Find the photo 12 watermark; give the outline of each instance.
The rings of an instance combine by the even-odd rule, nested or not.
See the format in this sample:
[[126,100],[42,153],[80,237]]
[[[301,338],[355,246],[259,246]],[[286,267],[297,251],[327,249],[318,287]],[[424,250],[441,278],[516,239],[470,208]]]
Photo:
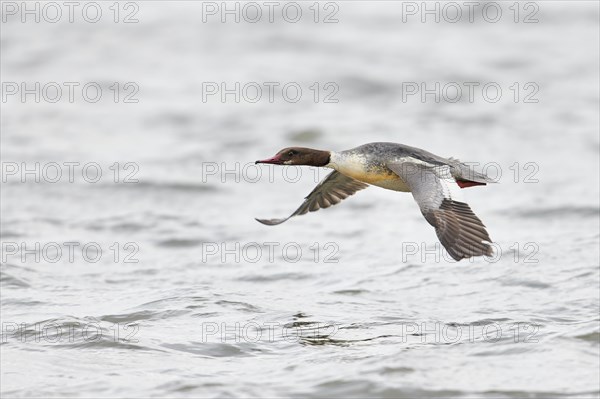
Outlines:
[[30,242],[2,241],[0,244],[0,257],[3,263],[11,262],[18,263],[54,264],[59,262],[72,264],[75,263],[81,263],[94,264],[99,262],[103,259],[110,259],[111,262],[126,264],[140,262],[137,257],[140,247],[138,243],[134,242],[124,242],[126,243],[113,242],[108,245],[92,241],[86,242],[75,241],[53,242]]
[[328,1],[314,1],[310,2],[304,1],[297,2],[293,1],[287,1],[283,2],[277,1],[202,1],[202,23],[214,22],[225,23],[248,23],[252,24],[262,22],[274,23],[278,22],[291,23],[307,22],[329,24],[335,24],[339,22],[339,16],[340,6],[338,2]]
[[248,343],[285,341],[293,343],[301,341],[305,339],[316,339],[326,337],[332,337],[339,331],[339,325],[335,323],[307,322],[300,325],[292,323],[266,322],[246,322],[242,323],[238,322],[202,322],[200,325],[200,341],[204,343],[210,342],[233,343]]
[[1,83],[1,95],[2,103],[20,102],[23,103],[48,103],[52,104],[61,102],[76,103],[97,103],[101,101],[128,104],[132,104],[139,103],[138,95],[140,88],[136,82],[113,82],[108,86],[95,82],[57,82],[53,81],[49,82],[23,82],[7,81]]
[[[519,264],[538,264],[540,261],[538,257],[540,250],[540,245],[536,242],[524,242],[526,243],[515,242],[508,246],[503,247],[499,243],[491,242],[489,244],[493,251],[492,255],[486,256],[479,258],[472,257],[467,259],[463,259],[462,262],[474,263],[481,259],[488,263],[496,263],[503,259],[509,259],[513,262]],[[401,243],[401,259],[403,263],[410,262],[432,263],[451,262],[455,261],[443,246],[438,242],[433,244],[425,242],[410,242],[406,241]],[[463,247],[467,249],[469,244],[463,244]],[[472,252],[477,253],[474,247]]]
[[318,103],[339,103],[338,93],[340,88],[336,82],[312,82],[309,84],[303,84],[296,82],[280,82],[270,81],[268,82],[202,82],[201,94],[203,103],[215,102],[220,103],[274,103],[278,102],[285,103],[297,103],[303,100]]
[[304,177],[308,176],[311,182],[318,183],[327,175],[332,172],[330,169],[313,167],[302,167],[294,165],[290,165],[285,167],[277,167],[273,165],[256,164],[255,161],[251,162],[216,162],[208,161],[201,164],[201,183],[207,183],[216,181],[223,184],[230,183],[257,183],[263,181],[273,183],[281,179],[288,183],[296,183],[301,181]]
[[538,174],[540,168],[538,163],[534,162],[515,162],[506,167],[494,161],[484,163],[474,162],[462,162],[450,159],[449,164],[432,166],[423,168],[419,165],[409,162],[404,163],[399,166],[399,174],[406,177],[415,176],[425,183],[432,183],[434,180],[443,179],[448,183],[463,179],[477,181],[482,178],[487,183],[511,182],[516,183],[539,183]]
[[139,183],[139,179],[136,177],[140,169],[139,164],[135,162],[115,162],[103,165],[97,162],[62,161],[36,162],[24,162],[6,161],[1,163],[1,179],[2,183],[79,183],[81,182],[93,184],[98,183],[102,181],[107,182],[129,184]]
[[435,322],[410,322],[400,324],[398,329],[403,343],[415,340],[423,344],[452,344],[460,342],[478,343],[496,343],[503,339],[510,339],[515,343],[538,343],[539,339],[538,334],[541,327],[539,324],[522,322],[502,325],[498,322],[484,323],[472,323],[466,324]]
[[14,22],[27,23],[46,23],[50,24],[83,22],[93,24],[103,21],[110,21],[115,23],[134,24],[139,23],[139,14],[140,2],[124,1],[20,1],[1,1],[0,10],[2,23]]
[[98,342],[108,339],[114,342],[129,343],[138,343],[137,335],[140,328],[139,324],[133,323],[124,324],[120,323],[110,323],[110,324],[94,322],[89,323],[69,322],[58,323],[54,322],[27,323],[23,322],[6,322],[2,321],[1,340],[2,343],[8,343],[13,341],[23,343],[34,343],[51,344],[83,342]]
[[526,24],[534,24],[539,23],[539,15],[540,7],[538,2],[526,1],[508,1],[494,2],[464,1],[460,2],[452,1],[402,1],[401,6],[401,19],[403,23],[417,22],[422,23],[477,23],[482,22],[494,24],[504,21]]
[[535,104],[540,102],[538,95],[540,88],[539,84],[535,82],[512,82],[509,84],[503,84],[491,81],[483,82],[472,81],[468,82],[416,82],[402,82],[401,87],[401,99],[402,103],[414,102],[429,103],[474,103],[478,102],[489,103],[497,103],[502,100],[509,101],[516,103]]
[[282,261],[288,263],[296,263],[302,260],[317,263],[338,263],[340,259],[339,254],[339,244],[335,242],[329,242],[323,243],[315,242],[308,245],[294,242],[203,242],[201,246],[201,257],[202,263],[212,263],[216,262],[223,263],[277,263]]

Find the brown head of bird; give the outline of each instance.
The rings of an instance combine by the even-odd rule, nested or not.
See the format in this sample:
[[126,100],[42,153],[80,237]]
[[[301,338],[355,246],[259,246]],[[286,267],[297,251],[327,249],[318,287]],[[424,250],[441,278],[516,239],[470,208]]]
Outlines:
[[288,148],[284,148],[271,158],[263,160],[259,160],[255,162],[256,164],[261,163],[267,164],[288,165],[299,165],[314,166],[318,167],[327,165],[330,161],[330,151],[325,151],[302,147],[290,147]]

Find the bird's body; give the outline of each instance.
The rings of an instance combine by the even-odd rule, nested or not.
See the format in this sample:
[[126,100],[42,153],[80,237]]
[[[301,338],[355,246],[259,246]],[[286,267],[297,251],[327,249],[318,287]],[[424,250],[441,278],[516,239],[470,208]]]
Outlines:
[[[256,162],[286,165],[308,165],[326,167],[334,169],[306,198],[304,203],[290,217],[303,214],[334,205],[370,184],[394,191],[411,192],[419,205],[426,220],[435,227],[438,237],[453,258],[457,260],[473,256],[492,255],[491,240],[483,224],[466,203],[459,201],[456,193],[458,189],[493,182],[490,178],[473,170],[467,165],[453,158],[444,158],[420,149],[396,143],[370,143],[349,150],[338,152],[317,150],[297,147],[284,149],[271,159]],[[274,225],[282,223],[288,219],[256,219],[263,224]]]
[[340,152],[331,152],[331,160],[328,166],[347,176],[362,182],[397,191],[403,191],[408,192],[410,190],[398,175],[392,171],[382,162],[375,157],[351,150]]
[[395,143],[370,143],[349,150],[338,152],[330,151],[331,156],[330,162],[327,166],[345,175],[369,184],[396,191],[411,192],[410,188],[404,181],[401,176],[391,170],[388,166],[389,162],[398,163],[413,163],[436,169],[441,172],[445,165],[449,167],[450,176],[460,181],[467,182],[478,179],[474,182],[487,183],[492,181],[486,176],[475,173],[469,166],[451,158],[444,158],[417,148]]

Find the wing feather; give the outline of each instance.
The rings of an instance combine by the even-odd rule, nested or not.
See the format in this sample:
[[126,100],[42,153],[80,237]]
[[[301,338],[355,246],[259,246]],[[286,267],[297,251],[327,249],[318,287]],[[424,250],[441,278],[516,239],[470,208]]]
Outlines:
[[256,220],[265,225],[277,225],[286,221],[292,217],[324,209],[337,204],[358,191],[368,187],[368,184],[359,181],[344,175],[337,171],[333,171],[311,191],[309,195],[305,197],[305,200],[296,211],[286,218],[276,219],[260,219],[256,218]]
[[386,166],[396,173],[408,185],[425,218],[434,228],[441,243],[452,257],[457,261],[475,256],[491,256],[493,252],[491,245],[491,240],[485,226],[473,212],[469,205],[456,199],[453,194],[456,188],[456,182],[449,172],[438,166],[434,168],[417,161],[406,160],[400,163],[391,163]]

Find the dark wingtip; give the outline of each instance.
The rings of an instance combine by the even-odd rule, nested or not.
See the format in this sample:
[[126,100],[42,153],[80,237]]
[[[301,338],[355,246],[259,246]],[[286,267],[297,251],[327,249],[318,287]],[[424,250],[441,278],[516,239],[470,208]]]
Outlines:
[[458,179],[460,180],[456,180],[456,182],[461,189],[471,187],[477,186],[486,185],[487,183],[471,181],[467,180],[462,180]]
[[469,245],[465,248],[457,248],[451,247],[446,249],[452,258],[456,261],[460,261],[464,259],[469,259],[473,257],[477,257],[481,256],[486,257],[491,257],[495,254],[493,245],[491,245],[491,240],[490,242],[484,241],[479,242],[482,245],[473,246],[475,245]]
[[290,218],[280,219],[261,219],[255,218],[255,220],[256,220],[262,224],[266,225],[271,226],[277,225],[282,223],[289,219]]
[[255,220],[264,225],[273,225],[275,224],[270,221],[272,220],[267,219],[263,219],[255,218]]

